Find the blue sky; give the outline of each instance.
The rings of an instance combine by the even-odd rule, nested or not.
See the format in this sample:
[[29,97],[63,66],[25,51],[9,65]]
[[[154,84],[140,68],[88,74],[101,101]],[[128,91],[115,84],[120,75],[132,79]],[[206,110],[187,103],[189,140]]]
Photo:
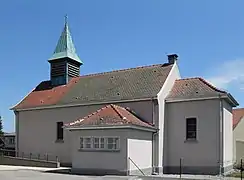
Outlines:
[[69,24],[77,51],[84,64],[81,68],[81,74],[85,74],[159,63],[163,63],[167,61],[166,55],[172,53],[178,53],[180,71],[183,77],[191,77],[200,76],[205,78],[221,88],[228,89],[239,102],[241,108],[244,103],[244,99],[242,95],[244,91],[244,21],[243,0],[228,1],[218,0],[167,0],[74,0],[70,1],[64,0],[44,0],[40,1],[26,0],[19,1],[9,0],[1,2],[0,20],[1,64],[0,113],[4,120],[4,130],[9,131],[14,131],[14,113],[8,109],[17,103],[41,81],[49,78],[49,66],[47,59],[51,56],[64,25],[64,16],[67,12],[69,19]]

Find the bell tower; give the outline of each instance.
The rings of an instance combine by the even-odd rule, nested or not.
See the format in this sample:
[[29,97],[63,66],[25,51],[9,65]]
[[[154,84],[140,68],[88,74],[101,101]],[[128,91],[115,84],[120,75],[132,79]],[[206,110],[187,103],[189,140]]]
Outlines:
[[63,85],[68,83],[71,78],[80,76],[80,67],[83,63],[82,62],[76,53],[76,51],[71,35],[69,28],[67,18],[67,14],[65,17],[65,22],[63,31],[59,39],[53,54],[48,60],[50,64],[50,79],[53,86]]

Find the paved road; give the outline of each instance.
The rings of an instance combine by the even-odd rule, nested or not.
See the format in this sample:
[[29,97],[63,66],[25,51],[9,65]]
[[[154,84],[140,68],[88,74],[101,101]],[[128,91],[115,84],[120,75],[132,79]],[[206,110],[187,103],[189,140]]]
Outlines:
[[[131,177],[121,176],[123,177],[115,176],[86,176],[70,175],[66,174],[50,173],[44,171],[51,170],[51,169],[28,167],[5,166],[4,166],[0,166],[0,180],[34,180],[32,179],[39,180],[90,180],[155,180],[177,180],[181,179],[178,176],[178,178],[173,176],[159,177],[145,177],[141,178],[137,177]],[[190,180],[194,179],[203,180],[217,180],[221,178],[217,177],[197,176],[184,176],[184,174],[181,180],[186,180],[186,179]],[[223,180],[232,180],[235,178],[223,178]]]
[[179,180],[179,178],[175,178],[157,177],[151,178],[153,177],[145,177],[141,178],[137,177],[130,177],[106,176],[86,176],[70,175],[64,174],[50,173],[37,171],[29,170],[25,170],[21,169],[23,170],[0,170],[0,180],[34,180],[32,179],[39,180],[154,180],[152,179],[159,180]]
[[33,180],[31,179],[40,180],[49,180],[47,179],[54,180],[79,180],[99,180],[99,177],[89,177],[70,175],[57,174],[42,172],[27,170],[8,170],[6,171],[0,171],[0,179],[3,180]]
[[3,170],[1,171],[0,172],[0,180],[34,180],[32,179],[39,180],[140,180],[140,178],[134,177],[123,177],[101,176],[84,176],[70,175],[53,173],[49,173],[36,171],[28,170]]

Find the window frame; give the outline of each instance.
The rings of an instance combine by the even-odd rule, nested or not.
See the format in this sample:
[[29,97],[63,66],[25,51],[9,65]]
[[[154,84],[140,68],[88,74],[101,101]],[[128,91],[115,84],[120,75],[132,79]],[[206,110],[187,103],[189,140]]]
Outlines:
[[[106,149],[106,138],[101,136],[102,137],[98,136],[93,136],[93,149],[96,149],[101,150]],[[98,144],[97,142],[98,146],[99,147],[95,147],[95,139],[98,139]],[[101,143],[101,139],[103,139],[103,143]],[[100,146],[103,144],[103,147]]]
[[[64,130],[63,125],[64,125],[63,121],[60,121],[56,122],[56,140],[59,141],[63,141],[64,139]],[[59,133],[61,132],[61,136]],[[62,127],[61,128],[61,129],[58,128]],[[60,129],[61,131],[59,131]],[[60,124],[62,125],[59,125]]]
[[[99,151],[119,151],[120,149],[120,137],[116,136],[80,136],[79,139],[80,145],[79,150],[84,151],[82,150],[86,150],[90,151],[88,150],[94,151],[92,150]],[[118,143],[114,146],[116,146],[116,149],[109,149],[108,146],[108,138],[118,139],[116,140],[118,141],[114,143]],[[90,147],[86,147],[85,143],[85,139],[87,138],[91,138],[91,145]],[[95,139],[98,139],[98,143],[96,143],[95,142]],[[95,147],[95,144],[97,145],[98,144],[98,147]],[[102,142],[101,138],[102,140],[103,138],[103,143]],[[103,144],[103,148],[102,145],[102,143]],[[82,140],[82,144],[81,142]]]
[[[196,141],[198,137],[198,117],[195,117],[191,116],[189,117],[185,117],[185,121],[186,125],[185,128],[186,126],[185,132],[186,130],[185,137],[186,141]],[[189,130],[189,126],[188,121],[189,120],[192,119],[196,120],[195,121],[195,123],[196,124],[191,124],[192,126],[194,125],[195,129],[195,131],[191,130]],[[189,134],[187,133],[190,133],[193,132],[195,133],[195,137],[189,137]]]
[[[107,137],[107,142],[106,142],[106,145],[108,150],[118,150],[120,148],[116,146],[119,146],[119,138],[118,137]],[[109,144],[112,144],[114,146],[115,145],[116,148],[115,149],[113,148],[111,149],[109,148]],[[109,138],[112,138],[113,139],[113,142],[111,143],[108,142]],[[116,140],[117,139],[117,141]],[[114,141],[115,140],[115,141]],[[118,143],[117,142],[118,142]]]

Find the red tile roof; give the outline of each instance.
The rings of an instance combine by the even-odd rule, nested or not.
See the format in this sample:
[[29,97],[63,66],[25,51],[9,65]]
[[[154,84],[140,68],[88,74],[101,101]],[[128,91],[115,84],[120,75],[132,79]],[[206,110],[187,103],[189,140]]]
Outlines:
[[84,127],[97,126],[107,126],[126,125],[132,125],[145,127],[150,128],[154,128],[153,126],[148,123],[141,120],[132,113],[129,109],[121,107],[116,105],[110,104],[85,117],[82,118],[70,123],[63,125],[66,127],[79,127],[86,126]]
[[50,81],[45,81],[41,83],[37,86],[35,90],[34,90],[28,95],[18,104],[13,108],[17,108],[15,109],[24,108],[35,107],[39,106],[56,104],[64,95],[74,84],[76,84],[79,78],[78,76],[77,78],[73,78],[67,85],[65,85],[54,87],[51,86]]
[[239,108],[237,109],[233,109],[232,114],[233,112],[233,129],[236,127],[243,117],[244,115],[244,108]]
[[176,80],[173,87],[170,92],[166,98],[168,102],[176,100],[184,100],[189,99],[208,98],[214,98],[219,97],[219,95],[234,107],[238,106],[239,104],[238,103],[231,94],[223,90],[221,90],[217,88],[202,78],[198,77],[194,77],[196,78],[189,78]]
[[199,77],[195,77],[197,78],[189,78],[176,80],[172,89],[167,97],[168,101],[170,99],[180,99],[204,97],[210,97],[215,96],[220,93],[221,94],[226,94],[226,92],[222,90],[218,89],[209,83],[205,80]]

